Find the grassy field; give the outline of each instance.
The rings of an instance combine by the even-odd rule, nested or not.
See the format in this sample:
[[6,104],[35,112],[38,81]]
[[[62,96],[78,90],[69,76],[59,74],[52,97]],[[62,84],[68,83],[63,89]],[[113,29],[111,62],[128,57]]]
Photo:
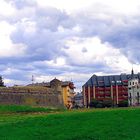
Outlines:
[[[0,107],[0,136],[0,140],[140,140],[140,108],[135,108],[113,109],[99,109],[82,110],[66,111],[62,111],[55,113],[47,113],[47,109],[43,115],[39,113],[35,114],[29,113],[23,113],[18,110],[18,114],[15,106],[14,112],[10,109],[6,114],[4,110],[8,110],[5,105],[5,109],[1,109],[4,107]],[[16,107],[19,108],[21,107]]]
[[39,113],[37,112],[43,113],[58,112],[63,109],[51,108],[37,107],[28,106],[24,105],[19,106],[17,105],[0,105],[0,114],[10,113],[8,114],[15,113]]

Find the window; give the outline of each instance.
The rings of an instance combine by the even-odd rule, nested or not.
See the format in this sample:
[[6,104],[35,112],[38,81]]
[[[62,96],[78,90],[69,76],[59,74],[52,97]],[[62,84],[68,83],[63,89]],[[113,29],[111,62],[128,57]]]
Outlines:
[[131,93],[129,93],[129,94],[130,106],[132,105]]
[[134,81],[133,84],[134,86]]
[[131,92],[129,95],[130,99],[131,97]]
[[139,97],[139,92],[137,92],[137,103],[140,104],[140,98],[139,100],[140,95]]
[[114,82],[116,81],[111,81],[112,84],[116,83]]

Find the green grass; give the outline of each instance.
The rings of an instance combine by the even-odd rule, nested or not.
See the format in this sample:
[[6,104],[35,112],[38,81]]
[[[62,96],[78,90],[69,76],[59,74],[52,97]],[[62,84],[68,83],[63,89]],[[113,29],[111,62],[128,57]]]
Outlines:
[[61,109],[53,108],[34,107],[25,105],[19,105],[21,106],[17,105],[0,105],[0,114],[7,113],[27,113],[42,112],[54,112],[62,110]]
[[96,110],[98,109],[89,110],[85,110],[67,111],[54,114],[41,114],[39,115],[35,114],[22,114],[18,113],[12,114],[1,114],[0,117],[0,140],[140,140],[140,109],[138,108],[128,108],[123,109],[104,109]]

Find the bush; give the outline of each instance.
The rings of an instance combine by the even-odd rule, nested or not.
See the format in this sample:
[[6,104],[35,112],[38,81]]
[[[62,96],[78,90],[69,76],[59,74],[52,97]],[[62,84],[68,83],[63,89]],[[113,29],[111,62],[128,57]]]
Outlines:
[[111,100],[107,100],[103,101],[103,106],[106,107],[112,107],[113,105],[113,101]]
[[118,105],[118,107],[128,107],[128,101],[126,100],[122,101],[120,101]]
[[96,107],[97,108],[103,108],[104,107],[102,102],[101,102],[97,104]]
[[103,108],[104,106],[103,107],[103,102],[95,99],[91,101],[89,105],[91,107],[99,108]]
[[95,99],[91,101],[89,105],[91,107],[99,108],[108,107],[112,107],[113,105],[113,101],[111,100],[100,101]]
[[91,107],[96,107],[96,106],[99,102],[99,101],[95,99],[91,101],[89,105]]

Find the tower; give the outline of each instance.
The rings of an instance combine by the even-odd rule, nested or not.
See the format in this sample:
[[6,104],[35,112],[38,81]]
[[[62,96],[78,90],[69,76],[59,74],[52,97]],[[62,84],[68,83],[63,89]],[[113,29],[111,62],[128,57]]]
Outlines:
[[134,79],[134,71],[132,67],[131,75],[131,79]]
[[32,76],[32,80],[31,78],[32,84],[34,84],[34,79],[35,81],[34,76],[33,74]]

